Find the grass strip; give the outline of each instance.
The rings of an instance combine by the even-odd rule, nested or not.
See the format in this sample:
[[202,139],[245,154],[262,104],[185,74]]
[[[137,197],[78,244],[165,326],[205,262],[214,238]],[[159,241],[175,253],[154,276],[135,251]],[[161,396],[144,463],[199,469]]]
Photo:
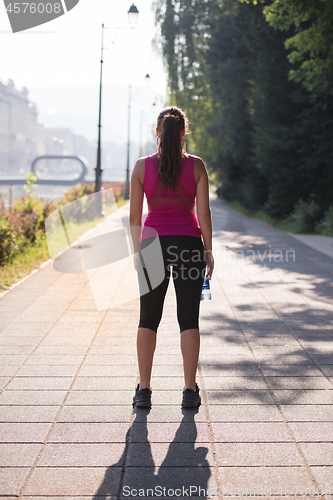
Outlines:
[[[32,244],[26,247],[24,251],[13,257],[11,261],[0,267],[0,291],[8,290],[15,283],[31,273],[34,269],[38,269],[42,263],[46,261],[50,258],[46,237],[43,237]],[[80,227],[81,234],[93,227],[90,220],[88,221]],[[129,201],[120,196],[117,201],[117,208],[119,208]]]
[[42,238],[35,243],[29,246],[22,252],[16,255],[11,261],[0,267],[0,291],[7,290],[15,283],[29,274],[35,269],[39,268],[42,263],[49,259],[49,255],[47,245],[46,238]]
[[[249,209],[245,207],[240,203],[236,201],[226,202],[231,208],[239,213],[268,224],[277,229],[284,232],[295,233],[295,234],[299,233],[296,221],[290,220],[280,220],[273,218],[266,213],[262,210],[254,211]],[[309,234],[319,234],[317,233],[306,233]]]

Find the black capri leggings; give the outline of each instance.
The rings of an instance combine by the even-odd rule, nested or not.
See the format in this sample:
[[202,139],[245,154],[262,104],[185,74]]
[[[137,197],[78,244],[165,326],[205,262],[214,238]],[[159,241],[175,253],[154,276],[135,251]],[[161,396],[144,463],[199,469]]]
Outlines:
[[[161,235],[159,239],[162,251],[165,273],[165,277],[161,283],[155,288],[144,294],[140,293],[140,317],[139,327],[147,328],[156,332],[162,317],[163,307],[166,294],[171,274],[173,278],[177,302],[177,317],[181,332],[188,329],[194,329],[199,328],[199,311],[201,294],[206,267],[205,254],[202,239],[197,237],[182,235]],[[139,266],[138,268],[140,291],[142,290],[141,283],[146,282],[146,270]],[[146,238],[141,241],[139,256],[141,251],[151,243],[154,238]],[[170,267],[172,265],[172,274]]]

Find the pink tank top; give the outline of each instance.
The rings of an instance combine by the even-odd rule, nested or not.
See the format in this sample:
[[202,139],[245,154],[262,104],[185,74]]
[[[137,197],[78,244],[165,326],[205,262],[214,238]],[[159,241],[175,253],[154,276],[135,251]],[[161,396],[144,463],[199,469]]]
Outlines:
[[143,188],[147,199],[148,209],[148,214],[144,222],[144,227],[142,233],[142,239],[148,238],[152,235],[148,228],[153,227],[159,235],[185,235],[197,237],[201,237],[201,232],[194,211],[196,188],[196,183],[194,175],[194,157],[190,155],[182,161],[182,171],[175,192],[169,187],[164,188],[157,176],[157,169],[150,155],[145,158],[145,171]]

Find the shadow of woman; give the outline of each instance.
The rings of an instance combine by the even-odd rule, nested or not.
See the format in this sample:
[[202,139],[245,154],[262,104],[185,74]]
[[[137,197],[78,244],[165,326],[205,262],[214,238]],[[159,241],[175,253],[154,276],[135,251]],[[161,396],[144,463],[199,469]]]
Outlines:
[[[203,447],[195,448],[197,436],[197,430],[194,417],[198,410],[187,409],[183,411],[183,417],[173,440],[170,444],[163,462],[161,457],[164,453],[163,428],[164,424],[161,424],[161,434],[158,438],[158,442],[151,444],[148,439],[147,417],[150,410],[137,409],[135,419],[126,436],[129,442],[118,462],[109,467],[105,474],[104,479],[94,497],[95,500],[101,500],[115,496],[126,498],[130,498],[146,496],[163,497],[175,497],[198,496],[205,500],[209,479],[211,474],[209,464],[206,457],[209,448]],[[123,472],[121,479],[118,472],[121,467]],[[152,448],[154,453],[155,461],[153,457]]]

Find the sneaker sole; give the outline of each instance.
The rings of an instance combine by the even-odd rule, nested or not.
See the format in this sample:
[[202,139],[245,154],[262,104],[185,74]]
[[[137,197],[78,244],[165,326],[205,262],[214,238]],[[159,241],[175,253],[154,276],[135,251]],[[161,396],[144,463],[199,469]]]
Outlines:
[[197,402],[199,403],[186,402],[182,402],[182,405],[180,405],[184,408],[196,408],[200,406],[201,405],[201,401]]
[[134,407],[138,407],[147,408],[151,408],[151,404],[146,402],[137,402],[135,403],[134,401],[133,406]]

